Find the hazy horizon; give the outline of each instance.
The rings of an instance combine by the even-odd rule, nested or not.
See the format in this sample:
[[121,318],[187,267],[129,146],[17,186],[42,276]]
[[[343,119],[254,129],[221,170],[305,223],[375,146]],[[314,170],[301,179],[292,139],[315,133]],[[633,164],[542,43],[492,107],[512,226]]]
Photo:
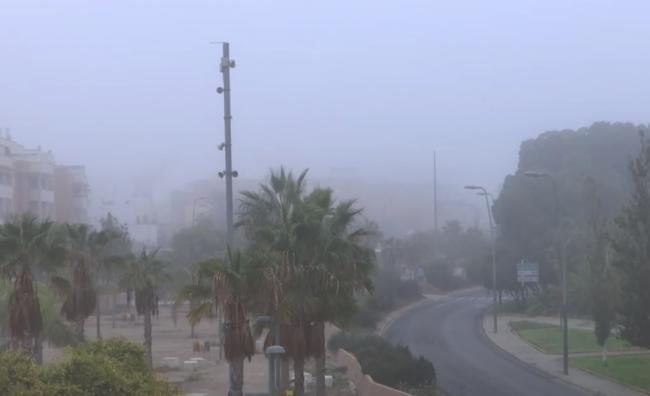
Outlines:
[[407,3],[370,1],[321,3],[256,1],[219,2],[123,1],[101,2],[61,1],[54,5],[39,1],[6,0],[0,8],[0,54],[4,70],[0,75],[0,128],[11,128],[14,139],[29,147],[52,149],[59,163],[85,165],[96,194],[130,195],[136,183],[145,180],[157,191],[167,191],[189,181],[213,175],[223,168],[223,154],[216,149],[223,137],[222,98],[214,92],[222,79],[217,67],[222,48],[208,43],[227,39],[237,66],[232,72],[234,166],[245,179],[261,179],[270,168],[310,169],[315,178],[357,178],[371,182],[432,183],[432,151],[438,152],[441,185],[482,184],[495,191],[516,166],[519,143],[548,130],[581,128],[598,121],[648,123],[647,98],[650,58],[645,41],[650,35],[647,19],[650,3],[639,1],[506,1],[495,4],[476,1],[440,2],[415,1]]

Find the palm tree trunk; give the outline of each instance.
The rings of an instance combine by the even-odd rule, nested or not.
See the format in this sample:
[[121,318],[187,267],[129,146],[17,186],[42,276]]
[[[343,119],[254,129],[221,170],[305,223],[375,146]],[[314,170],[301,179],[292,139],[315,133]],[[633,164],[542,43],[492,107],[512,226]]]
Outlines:
[[96,305],[95,309],[96,319],[96,334],[97,340],[101,340],[102,339],[101,332],[101,325],[100,318],[101,320],[100,305],[100,294],[96,292]]
[[319,356],[317,356],[315,360],[316,382],[316,396],[325,396],[326,392],[325,379],[326,354],[324,353]]
[[304,359],[301,355],[301,357],[294,357],[294,396],[304,396]]
[[242,356],[236,358],[229,362],[229,387],[228,396],[243,396],[243,387],[244,365],[244,357]]
[[151,311],[151,307],[146,307],[144,314],[144,345],[146,353],[147,361],[150,368],[153,368],[152,349],[152,324]]
[[322,321],[317,321],[313,329],[317,335],[314,339],[319,344],[313,346],[315,357],[316,385],[316,396],[325,396],[326,391],[325,380],[326,357],[325,336],[325,323]]
[[83,341],[84,339],[84,319],[82,318],[77,318],[74,322],[74,331],[79,341]]
[[34,351],[33,355],[35,360],[38,364],[43,364],[43,339],[40,335],[34,338]]

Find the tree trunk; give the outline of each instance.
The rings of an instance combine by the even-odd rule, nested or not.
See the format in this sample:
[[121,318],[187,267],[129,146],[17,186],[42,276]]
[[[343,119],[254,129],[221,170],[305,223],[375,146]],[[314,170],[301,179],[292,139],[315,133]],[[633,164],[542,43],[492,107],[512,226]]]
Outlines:
[[84,322],[85,322],[83,318],[79,318],[74,321],[74,332],[80,342],[84,340]]
[[294,396],[304,396],[304,357],[294,357],[294,362],[293,366],[294,368]]
[[97,293],[96,298],[96,305],[95,309],[96,317],[96,334],[97,340],[101,340],[102,339],[101,332],[101,324],[100,319],[101,321],[100,304],[100,297],[99,293]]
[[35,361],[39,364],[43,364],[43,339],[40,335],[34,338],[34,350],[33,354]]
[[116,327],[116,316],[115,318],[116,313],[117,301],[117,296],[115,290],[112,294],[112,310],[111,308],[112,316],[112,328],[115,329]]
[[152,325],[151,310],[149,306],[144,313],[144,345],[146,353],[147,358],[147,362],[150,368],[153,368],[152,349]]
[[326,396],[325,376],[326,356],[325,352],[321,356],[317,356],[315,360],[316,382],[316,396]]
[[607,358],[607,343],[608,339],[605,339],[604,343],[603,341],[602,354],[602,361],[603,365],[607,366],[608,365]]
[[228,396],[243,396],[243,387],[244,365],[244,358],[245,357],[241,356],[229,362],[229,385]]

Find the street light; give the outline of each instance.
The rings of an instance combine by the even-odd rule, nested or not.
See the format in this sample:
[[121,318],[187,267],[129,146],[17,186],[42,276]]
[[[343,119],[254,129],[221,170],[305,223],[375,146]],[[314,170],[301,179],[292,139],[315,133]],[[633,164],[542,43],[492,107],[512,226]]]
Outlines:
[[[561,318],[563,334],[563,371],[564,375],[569,375],[568,358],[568,319],[567,296],[567,273],[566,250],[570,240],[565,244],[559,243],[560,247],[560,252],[559,250],[562,270],[562,297]],[[532,171],[528,171],[523,174],[528,177],[537,178],[549,178],[552,184],[555,203],[555,220],[557,225],[559,225],[559,199],[557,189],[557,184],[552,174],[548,172]]]
[[496,335],[498,330],[497,317],[498,313],[497,300],[496,263],[496,242],[492,214],[490,207],[489,200],[490,195],[484,187],[475,185],[469,185],[464,187],[465,189],[472,190],[478,190],[480,195],[485,196],[486,208],[488,213],[488,217],[490,230],[492,252],[492,278],[493,300],[493,330]]

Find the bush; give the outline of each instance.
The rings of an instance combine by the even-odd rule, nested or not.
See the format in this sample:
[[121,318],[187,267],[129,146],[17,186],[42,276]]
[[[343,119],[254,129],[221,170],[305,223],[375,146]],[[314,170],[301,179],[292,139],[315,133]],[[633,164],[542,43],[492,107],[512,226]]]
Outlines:
[[425,268],[425,277],[430,284],[435,287],[442,290],[451,290],[460,287],[462,280],[454,276],[452,266],[448,263],[446,261],[438,260]]
[[529,300],[528,305],[525,311],[526,315],[531,316],[550,316],[559,314],[561,303],[561,291],[555,287],[550,287],[543,290],[538,294],[533,296]]
[[378,335],[339,333],[330,338],[328,345],[331,351],[342,348],[355,355],[361,366],[364,373],[370,375],[378,382],[390,387],[397,388],[419,389],[434,385],[436,381],[436,374],[433,364],[428,360],[422,357],[415,358],[407,346],[401,345],[393,345]]
[[415,281],[402,281],[397,271],[389,269],[381,269],[375,276],[373,280],[374,290],[371,296],[362,295],[358,300],[358,307],[352,316],[350,324],[352,328],[368,330],[373,330],[385,312],[389,312],[397,306],[417,300],[421,297],[421,289],[419,284]]
[[47,395],[62,396],[170,396],[181,395],[172,385],[156,377],[155,373],[147,367],[143,347],[122,339],[113,339],[103,342],[94,342],[73,348],[69,351],[66,361],[45,366],[37,366],[27,356],[13,352],[0,354],[0,394],[5,395],[43,396]]
[[9,351],[0,354],[0,395],[7,395],[36,396],[73,396],[82,395],[78,387],[70,384],[53,383],[49,383],[47,377],[43,375],[43,369],[26,355],[20,352]]

